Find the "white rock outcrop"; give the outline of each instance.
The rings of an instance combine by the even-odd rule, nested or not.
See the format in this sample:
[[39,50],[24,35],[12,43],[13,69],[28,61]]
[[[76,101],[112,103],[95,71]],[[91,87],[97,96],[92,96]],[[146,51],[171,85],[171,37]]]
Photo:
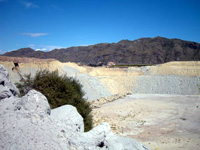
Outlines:
[[0,101],[5,98],[8,98],[12,96],[13,94],[15,97],[18,92],[17,88],[14,86],[15,85],[11,83],[8,72],[6,70],[1,64],[0,67]]
[[21,98],[17,97],[16,98],[17,90],[14,85],[10,82],[8,73],[2,65],[0,65],[0,133],[0,150],[34,150],[38,149],[43,150],[99,150],[97,149],[106,150],[150,150],[146,146],[132,139],[128,138],[121,137],[114,134],[110,131],[110,127],[108,123],[104,123],[94,128],[88,132],[84,132],[83,118],[79,115],[75,107],[68,105],[64,106],[51,110],[47,100],[45,96],[38,92],[34,90],[28,91],[30,92]]

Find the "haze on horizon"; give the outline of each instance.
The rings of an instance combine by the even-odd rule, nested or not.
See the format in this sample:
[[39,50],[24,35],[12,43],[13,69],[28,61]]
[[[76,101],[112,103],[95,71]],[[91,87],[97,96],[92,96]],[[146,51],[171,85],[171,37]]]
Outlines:
[[127,0],[58,0],[60,1],[52,0],[0,0],[0,49],[0,53],[4,53],[13,50],[25,47],[30,47],[36,50],[40,50],[47,51],[56,48],[90,45],[100,43],[108,43],[117,42],[124,39],[133,40],[144,37],[153,37],[160,36],[168,38],[178,38],[183,40],[192,41],[200,43],[200,0]]

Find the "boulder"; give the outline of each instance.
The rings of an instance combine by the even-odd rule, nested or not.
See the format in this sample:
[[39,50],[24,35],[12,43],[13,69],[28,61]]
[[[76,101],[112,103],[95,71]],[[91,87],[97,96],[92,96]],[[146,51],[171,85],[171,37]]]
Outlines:
[[14,84],[11,83],[8,72],[6,70],[4,67],[5,66],[0,65],[0,101],[5,98],[11,97],[12,96],[16,96],[18,92],[18,91]]
[[4,67],[0,66],[0,80],[2,84],[0,86],[0,97],[1,95],[0,104],[0,149],[3,150],[33,150],[37,149],[44,150],[48,149],[49,150],[98,150],[98,149],[105,150],[150,150],[142,144],[132,139],[128,138],[121,137],[116,135],[111,132],[110,127],[108,123],[104,123],[94,128],[88,132],[83,131],[84,127],[83,123],[83,119],[77,111],[75,107],[67,105],[51,110],[47,100],[45,96],[38,92],[34,90],[29,91],[26,95],[20,98],[16,96],[17,90],[15,86],[10,82],[8,74]]
[[72,131],[74,132],[76,131],[80,132],[84,132],[84,127],[83,120],[82,116],[78,113],[76,108],[70,105],[65,105],[63,106],[62,106],[58,108],[53,109],[51,112],[51,117],[58,125],[66,127]]

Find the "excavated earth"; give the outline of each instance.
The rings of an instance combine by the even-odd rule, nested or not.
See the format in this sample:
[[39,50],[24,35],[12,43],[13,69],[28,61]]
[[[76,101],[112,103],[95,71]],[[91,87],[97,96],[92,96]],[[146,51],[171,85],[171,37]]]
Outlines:
[[33,60],[17,58],[5,58],[0,55],[0,64],[3,64],[8,71],[12,82],[19,82],[20,78],[26,74],[31,73],[33,77],[37,70],[48,69],[51,71],[58,70],[59,74],[67,74],[67,76],[73,77],[80,81],[85,92],[85,98],[92,103],[93,108],[94,122],[95,126],[101,122],[107,121],[110,124],[112,131],[121,135],[134,138],[147,145],[153,150],[167,150],[171,149],[176,150],[196,150],[200,149],[199,141],[200,141],[200,98],[199,94],[200,78],[200,61],[182,62],[171,62],[164,64],[152,66],[119,68],[97,67],[80,66],[74,63],[64,63],[54,60]]
[[112,131],[116,133],[121,135],[138,139],[141,142],[149,146],[153,150],[200,150],[200,127],[200,96],[196,95],[170,95],[148,94],[141,94],[143,95],[134,94],[118,100],[108,103],[104,104],[97,108],[93,109],[93,113],[95,117],[95,125],[102,121],[108,122],[111,126]]
[[0,134],[0,150],[37,150],[35,149],[45,150],[104,150],[150,150],[149,148],[142,144],[130,138],[119,136],[111,132],[109,124],[104,122],[87,132],[84,132],[84,125],[82,116],[78,112],[76,108],[70,105],[66,105],[53,109],[50,108],[48,101],[45,96],[38,92],[34,90],[30,90],[27,94],[22,97],[17,97],[18,90],[10,80],[9,75],[4,66],[0,65]]

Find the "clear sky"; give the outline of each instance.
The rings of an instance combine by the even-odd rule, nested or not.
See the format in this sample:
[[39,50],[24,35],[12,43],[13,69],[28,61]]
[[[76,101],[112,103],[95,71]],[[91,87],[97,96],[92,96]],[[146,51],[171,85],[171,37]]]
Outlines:
[[123,39],[134,40],[143,37],[151,37],[160,36],[168,38],[177,38],[190,41],[194,41],[200,43],[200,0],[0,0],[0,53],[25,47],[29,47],[42,50],[50,50],[55,48],[90,45],[104,42],[108,43],[117,42]]

